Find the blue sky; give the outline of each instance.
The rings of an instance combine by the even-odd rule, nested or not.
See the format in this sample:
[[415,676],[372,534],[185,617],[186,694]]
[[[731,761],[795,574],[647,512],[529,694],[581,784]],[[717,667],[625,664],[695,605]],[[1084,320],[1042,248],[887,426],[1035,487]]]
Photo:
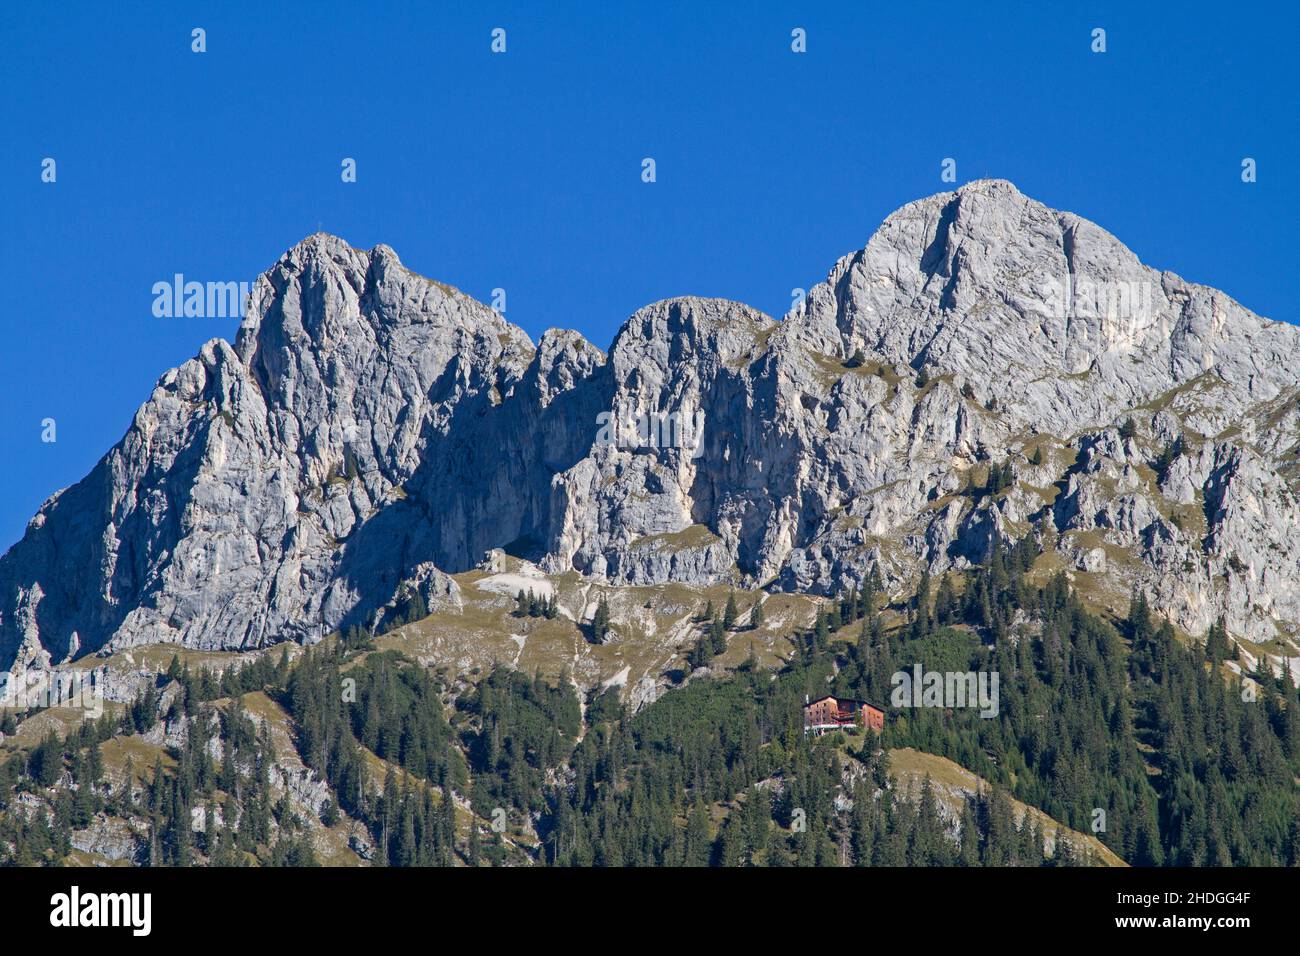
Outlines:
[[[410,267],[487,300],[496,286],[507,290],[507,317],[536,337],[548,326],[576,327],[603,348],[634,309],[670,294],[718,295],[783,315],[793,287],[810,287],[902,203],[942,190],[941,159],[956,158],[958,180],[1006,177],[1031,196],[1102,223],[1150,264],[1223,289],[1263,316],[1298,322],[1294,232],[1300,197],[1294,165],[1299,154],[1294,5],[1022,3],[660,3],[439,5],[418,3],[0,5],[0,282],[6,297],[0,309],[0,550],[15,541],[45,496],[81,478],[121,435],[158,377],[214,336],[233,337],[236,319],[155,318],[151,286],[179,272],[198,280],[250,280],[318,226],[362,247],[389,243]],[[1244,156],[1258,160],[1258,183],[1240,182]],[[357,183],[340,182],[341,158],[357,159]],[[41,183],[42,158],[57,160],[57,183]],[[1107,30],[1107,53],[1090,51],[1092,28]],[[191,53],[192,28],[206,29],[207,53]],[[641,182],[641,159],[656,159],[657,183]],[[790,51],[793,28],[807,30],[807,53]],[[494,27],[506,29],[507,53],[490,52]],[[57,420],[57,442],[41,442],[43,418]]]

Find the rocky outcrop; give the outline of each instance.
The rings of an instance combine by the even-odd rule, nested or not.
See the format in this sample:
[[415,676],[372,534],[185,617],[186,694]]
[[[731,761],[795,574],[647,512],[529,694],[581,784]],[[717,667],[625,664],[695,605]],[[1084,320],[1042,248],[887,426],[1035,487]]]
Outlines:
[[408,569],[473,544],[460,530],[475,522],[486,491],[464,481],[450,483],[437,516],[408,503],[404,482],[427,480],[429,450],[457,441],[449,424],[458,410],[480,415],[520,381],[535,352],[527,336],[477,301],[406,271],[388,247],[360,253],[333,237],[313,236],[289,252],[256,283],[250,315],[233,348],[220,339],[207,343],[196,358],[163,376],[126,434],[85,480],[48,500],[0,565],[0,658],[69,657],[106,647],[170,641],[198,648],[249,648],[282,638],[314,638],[334,628],[357,608],[380,606],[391,597]]
[[739,303],[691,298],[663,300],[632,315],[606,354],[573,332],[549,331],[537,346],[495,312],[451,288],[410,273],[384,245],[365,253],[323,234],[300,243],[256,282],[250,314],[233,347],[217,339],[161,380],[124,437],[84,481],[50,498],[0,564],[0,664],[54,662],[131,644],[174,642],[197,648],[249,649],[280,639],[314,640],[340,627],[371,623],[417,593],[427,607],[459,600],[449,573],[474,567],[492,547],[529,559],[551,574],[573,571],[615,584],[736,582],[825,593],[879,570],[889,585],[982,559],[991,539],[1035,534],[1072,569],[1121,592],[1140,585],[1180,626],[1197,633],[1222,614],[1234,634],[1262,643],[1295,637],[1299,619],[1300,329],[1257,317],[1221,293],[1148,268],[1099,226],[1027,199],[1006,182],[982,181],[910,204],[889,217],[862,250],[842,259],[799,309],[779,323]]

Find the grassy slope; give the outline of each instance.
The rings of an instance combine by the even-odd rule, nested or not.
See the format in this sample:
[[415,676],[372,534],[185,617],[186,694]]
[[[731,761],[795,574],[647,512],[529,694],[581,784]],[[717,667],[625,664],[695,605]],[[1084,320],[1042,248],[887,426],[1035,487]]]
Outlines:
[[[929,775],[937,799],[955,813],[960,811],[962,801],[982,790],[988,791],[991,787],[986,781],[946,758],[908,748],[889,750],[889,773],[896,784],[905,791],[919,791],[925,777]],[[1019,823],[1024,813],[1032,814],[1031,819],[1037,819],[1042,827],[1049,850],[1054,848],[1057,836],[1062,831],[1071,842],[1081,848],[1085,847],[1105,866],[1125,866],[1124,861],[1096,838],[1065,827],[1041,811],[1013,799],[1011,803]]]

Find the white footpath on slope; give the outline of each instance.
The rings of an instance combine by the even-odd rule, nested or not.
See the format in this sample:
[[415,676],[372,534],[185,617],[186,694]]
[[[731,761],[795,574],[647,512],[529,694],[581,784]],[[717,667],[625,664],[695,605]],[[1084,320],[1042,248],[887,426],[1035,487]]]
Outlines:
[[630,676],[630,666],[626,666],[614,675],[602,683],[602,689],[608,689],[614,686],[625,686]]
[[512,598],[516,597],[521,590],[526,594],[531,590],[537,598],[550,598],[554,589],[550,582],[542,577],[531,577],[526,575],[513,573],[499,573],[475,582],[476,587],[483,590],[504,594]]

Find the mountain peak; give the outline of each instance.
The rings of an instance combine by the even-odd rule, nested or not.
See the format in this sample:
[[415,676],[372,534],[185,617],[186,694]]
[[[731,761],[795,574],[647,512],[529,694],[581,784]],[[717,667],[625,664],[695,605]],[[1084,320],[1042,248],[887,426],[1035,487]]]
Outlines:
[[860,349],[877,360],[955,376],[984,394],[1014,395],[1020,399],[1014,413],[1022,424],[1069,434],[1082,421],[1103,420],[1141,397],[1163,393],[1212,368],[1263,396],[1296,384],[1300,369],[1275,361],[1276,352],[1300,349],[1300,329],[1261,319],[1218,292],[1195,286],[1146,266],[1112,234],[1076,214],[1054,210],[1026,196],[1006,180],[981,180],[906,205],[886,218],[864,248],[840,259],[823,283],[811,290],[804,314],[794,316],[806,341],[823,350],[848,356]]
[[956,190],[952,191],[952,195],[961,196],[975,194],[997,197],[1016,198],[1025,199],[1024,194],[1009,180],[998,178],[985,178],[972,180],[959,186]]
[[[1105,229],[1027,198],[1006,180],[980,180],[899,208],[780,324],[742,303],[683,295],[636,310],[605,355],[574,332],[548,332],[538,345],[487,305],[407,269],[389,246],[360,251],[326,232],[304,237],[259,278],[234,350],[218,340],[162,379],[124,437],[86,479],[47,502],[21,542],[0,560],[0,660],[74,657],[107,648],[165,641],[198,648],[246,648],[373,623],[405,591],[477,565],[490,548],[521,547],[548,573],[622,584],[748,584],[828,594],[878,573],[889,588],[977,561],[995,536],[1008,542],[1051,526],[1053,559],[1127,595],[1137,583],[1149,585],[1157,606],[1190,631],[1224,613],[1233,633],[1257,638],[1286,631],[1300,615],[1300,576],[1291,456],[1299,440],[1300,330],[1259,319],[1222,294],[1149,269]],[[991,461],[1016,479],[1004,495],[974,493]],[[1178,459],[1153,478],[1150,462],[1177,437]],[[1121,440],[1117,423],[1131,418],[1134,434]]]

